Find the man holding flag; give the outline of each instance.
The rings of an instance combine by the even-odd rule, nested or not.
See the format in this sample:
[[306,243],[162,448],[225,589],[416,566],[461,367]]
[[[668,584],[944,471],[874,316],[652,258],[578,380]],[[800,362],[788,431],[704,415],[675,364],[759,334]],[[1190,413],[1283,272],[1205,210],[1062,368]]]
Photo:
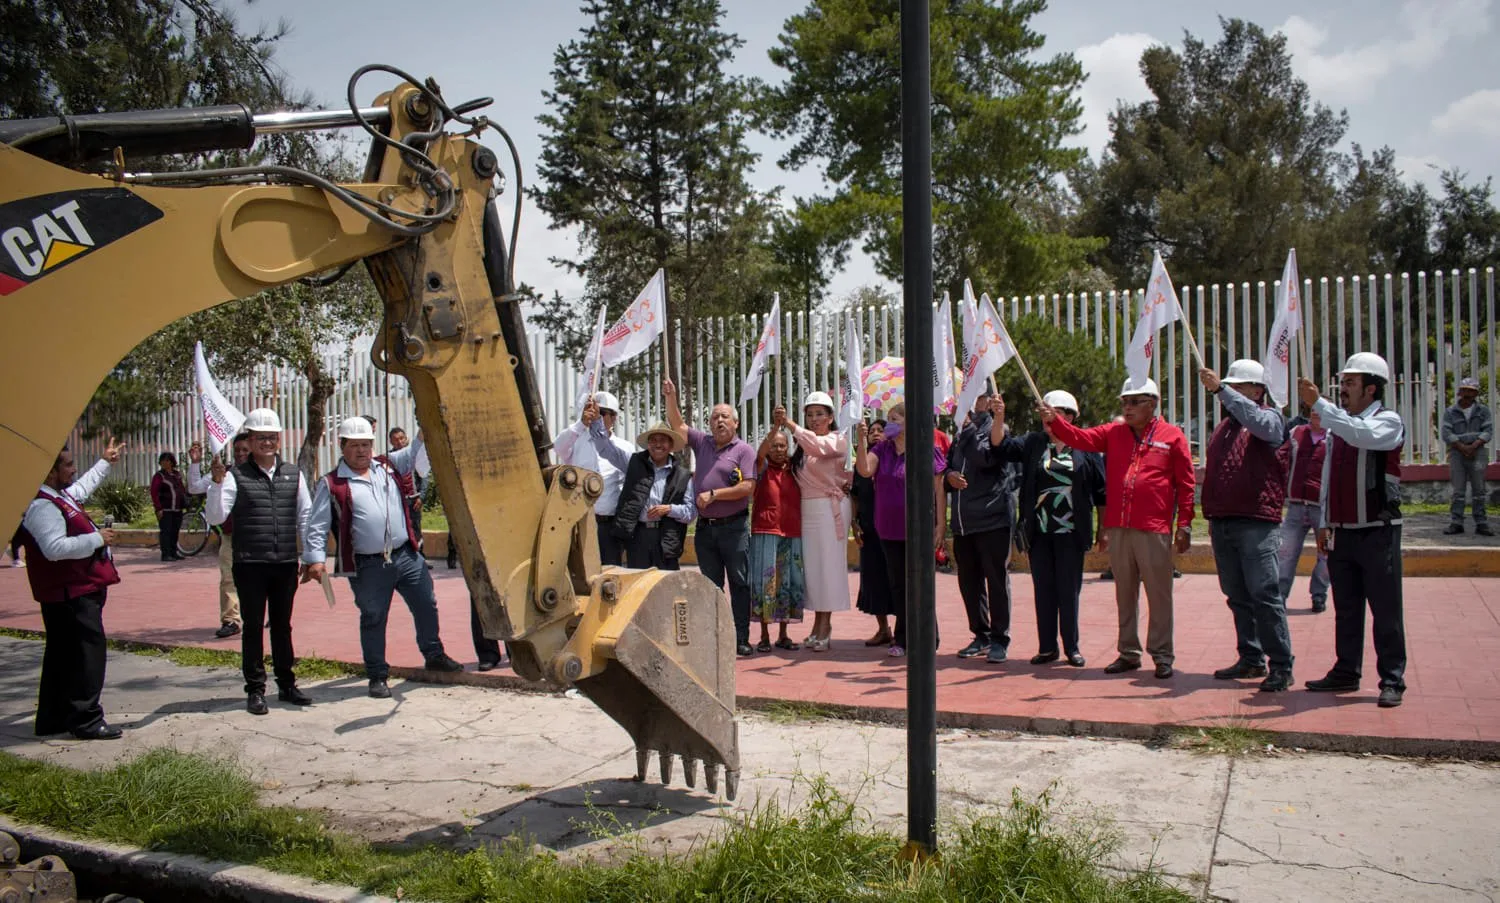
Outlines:
[[[220,393],[208,367],[202,341],[195,343],[194,362],[198,396],[212,455],[219,455],[230,445],[234,467],[243,466],[251,457],[251,447],[248,433],[241,431],[246,417]],[[220,575],[219,596],[221,625],[215,632],[216,638],[225,639],[241,632],[240,604],[233,573],[233,518],[227,518],[222,524],[218,554]],[[203,472],[201,443],[194,442],[189,450],[188,491],[194,494],[207,494],[213,484],[208,473]]]
[[745,404],[757,395],[770,355],[780,355],[780,323],[779,298],[778,294],[767,317],[751,363],[744,379],[740,403]]

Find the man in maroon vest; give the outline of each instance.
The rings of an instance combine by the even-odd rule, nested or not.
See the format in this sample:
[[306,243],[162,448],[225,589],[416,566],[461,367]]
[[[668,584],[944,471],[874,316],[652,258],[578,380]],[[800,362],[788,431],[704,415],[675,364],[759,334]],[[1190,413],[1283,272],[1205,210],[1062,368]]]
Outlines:
[[1225,680],[1264,677],[1259,690],[1274,693],[1291,688],[1293,659],[1285,609],[1278,585],[1279,528],[1286,489],[1284,465],[1278,451],[1286,437],[1286,421],[1277,409],[1267,405],[1264,367],[1252,359],[1232,361],[1223,379],[1210,367],[1199,370],[1204,388],[1217,395],[1225,414],[1214,430],[1206,450],[1202,509],[1209,521],[1211,543],[1221,589],[1233,616],[1238,657],[1234,665],[1214,671],[1214,678]]
[[[1317,414],[1304,407],[1304,423],[1292,425],[1288,441],[1280,451],[1288,476],[1287,504],[1282,520],[1280,544],[1280,592],[1284,606],[1290,601],[1290,593],[1308,532],[1316,530],[1320,522],[1322,472],[1327,449],[1327,435]],[[1329,584],[1327,556],[1318,551],[1310,582],[1311,610],[1315,613],[1325,612]]]
[[35,601],[40,602],[46,637],[35,730],[38,736],[67,732],[82,740],[118,739],[122,731],[106,723],[100,699],[105,676],[107,647],[102,615],[108,587],[120,581],[108,548],[115,538],[113,529],[98,530],[82,505],[108,474],[124,446],[110,439],[102,458],[81,478],[74,480],[77,471],[71,452],[64,447],[24,516],[18,537],[27,550],[27,574]]
[[1383,407],[1383,396],[1390,377],[1386,360],[1368,351],[1351,355],[1339,373],[1341,409],[1321,398],[1316,384],[1305,378],[1299,380],[1299,397],[1316,411],[1330,435],[1322,479],[1321,523],[1317,535],[1318,551],[1327,553],[1335,613],[1336,663],[1324,678],[1307,682],[1309,691],[1345,692],[1358,690],[1362,673],[1365,607],[1371,611],[1380,687],[1379,706],[1398,707],[1403,700],[1405,657],[1399,494],[1400,451],[1404,443],[1404,425],[1398,413]]

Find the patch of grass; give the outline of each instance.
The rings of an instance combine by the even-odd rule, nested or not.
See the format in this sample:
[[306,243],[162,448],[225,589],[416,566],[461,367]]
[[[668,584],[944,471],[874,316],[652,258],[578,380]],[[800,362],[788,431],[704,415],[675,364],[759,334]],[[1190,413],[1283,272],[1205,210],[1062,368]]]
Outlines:
[[779,700],[768,703],[757,710],[769,719],[778,723],[791,723],[814,720],[848,720],[848,716],[841,710],[817,703],[797,700]]
[[[164,658],[179,666],[236,669],[241,668],[241,654],[232,650],[181,646],[164,648],[160,646],[123,640],[107,640],[108,647],[113,650],[146,657]],[[313,680],[335,679],[346,676],[364,676],[363,665],[335,661],[313,656],[298,658],[296,669],[298,679]],[[0,627],[0,636],[30,640],[43,640],[46,636],[42,632]],[[268,655],[264,660],[268,670],[273,664]]]
[[807,805],[787,812],[773,800],[735,818],[723,832],[684,856],[651,856],[640,842],[627,842],[621,856],[608,863],[562,864],[553,854],[533,852],[523,837],[510,838],[499,848],[462,852],[438,846],[384,848],[332,830],[316,813],[260,805],[251,776],[230,760],[156,749],[108,770],[83,772],[0,753],[0,812],[22,821],[115,842],[248,863],[410,900],[456,901],[599,901],[899,901],[905,903],[972,900],[1164,903],[1190,900],[1153,869],[1121,873],[1112,868],[1119,836],[1094,824],[1055,819],[1049,793],[1030,801],[1016,792],[1005,812],[970,819],[945,836],[941,859],[924,867],[898,861],[899,836],[863,829],[856,806],[819,778],[812,781]]
[[1174,746],[1209,755],[1221,755],[1238,758],[1265,751],[1272,738],[1270,733],[1235,724],[1222,724],[1209,727],[1179,730],[1174,736]]

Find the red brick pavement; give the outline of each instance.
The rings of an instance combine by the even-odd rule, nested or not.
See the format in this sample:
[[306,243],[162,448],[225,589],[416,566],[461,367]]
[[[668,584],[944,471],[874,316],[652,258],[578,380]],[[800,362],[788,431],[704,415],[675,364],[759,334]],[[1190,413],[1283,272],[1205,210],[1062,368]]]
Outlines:
[[[1286,733],[1284,741],[1335,748],[1500,753],[1500,579],[1416,578],[1406,580],[1409,689],[1404,707],[1386,711],[1375,706],[1374,653],[1367,643],[1365,689],[1355,694],[1257,693],[1253,682],[1214,681],[1210,672],[1235,660],[1232,624],[1213,575],[1189,575],[1176,582],[1176,677],[1155,681],[1148,669],[1113,677],[1100,670],[1114,657],[1115,613],[1113,584],[1090,578],[1084,586],[1081,634],[1087,668],[1027,663],[1037,644],[1029,575],[1012,574],[1013,611],[1011,662],[1001,665],[959,660],[951,653],[970,640],[954,577],[938,575],[937,600],[941,637],[938,702],[944,723],[1067,732],[1148,735],[1164,726],[1230,723]],[[904,661],[864,647],[873,619],[853,611],[834,616],[833,650],[823,654],[778,651],[739,662],[737,691],[744,700],[786,699],[898,712],[905,707]],[[239,639],[217,640],[216,563],[208,556],[180,563],[161,563],[145,550],[126,549],[120,553],[123,582],[111,591],[105,623],[112,638],[235,650]],[[347,581],[337,580],[337,607],[330,611],[320,592],[304,586],[293,617],[297,653],[359,663],[357,616]],[[1299,681],[1321,676],[1332,663],[1333,612],[1315,615],[1308,610],[1305,578],[1298,578],[1291,624]],[[461,578],[438,561],[435,570],[443,636],[450,655],[472,664],[466,593]],[[0,626],[40,630],[41,619],[20,569],[0,568]],[[409,612],[398,601],[392,608],[387,654],[393,666],[420,667]],[[792,626],[799,642],[811,623]],[[859,578],[850,574],[851,597]]]

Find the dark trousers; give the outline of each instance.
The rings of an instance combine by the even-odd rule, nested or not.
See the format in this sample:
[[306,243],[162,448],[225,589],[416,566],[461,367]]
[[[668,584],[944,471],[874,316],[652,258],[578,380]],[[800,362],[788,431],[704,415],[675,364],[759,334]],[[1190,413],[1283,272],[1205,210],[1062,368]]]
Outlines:
[[264,663],[264,636],[267,613],[269,618],[273,667],[277,684],[282,690],[295,687],[294,660],[291,619],[297,583],[297,562],[280,563],[234,563],[233,570],[236,589],[240,599],[243,622],[242,639],[242,665],[246,693],[265,693],[266,673]]
[[1371,613],[1380,687],[1405,689],[1404,670],[1406,664],[1400,543],[1401,526],[1388,526],[1365,529],[1335,529],[1328,561],[1335,614],[1336,662],[1330,676],[1358,681],[1362,676],[1365,612],[1367,604]]
[[163,511],[158,514],[159,528],[159,544],[161,556],[165,560],[179,556],[178,544],[183,515],[183,511]]
[[406,499],[407,504],[413,530],[417,540],[417,549],[421,551],[423,538],[422,527],[422,502],[420,496],[413,496]]
[[1080,597],[1083,578],[1084,554],[1075,535],[1038,533],[1029,549],[1028,554],[1034,589],[1038,636],[1038,653],[1055,654],[1059,652],[1058,641],[1060,635],[1063,654],[1071,655],[1079,653],[1079,627]]
[[749,627],[752,604],[748,575],[748,551],[750,532],[748,516],[742,516],[726,522],[711,524],[700,518],[695,534],[695,549],[700,572],[723,591],[726,580],[738,645],[749,644]]
[[626,558],[626,549],[624,543],[612,533],[615,521],[614,516],[595,515],[597,540],[601,562],[601,566],[621,566],[625,564]]
[[501,649],[499,641],[487,638],[484,634],[482,624],[477,613],[477,609],[471,598],[471,633],[477,660],[480,664],[499,665],[502,661]]
[[[902,540],[897,541],[880,539],[885,558],[888,579],[896,613],[893,631],[893,645],[903,647],[907,645],[907,625],[910,617],[913,613],[913,608],[908,606],[908,600],[906,592],[906,541]],[[937,624],[934,616],[934,638],[937,639]],[[935,600],[925,600],[925,604],[933,605]],[[923,600],[919,600],[917,604],[923,604]]]
[[652,528],[643,522],[638,524],[630,539],[627,549],[627,566],[634,569],[654,568],[666,571],[675,571],[680,569],[678,557],[665,557],[662,547],[660,527]]
[[997,644],[1007,650],[1010,642],[1011,601],[1007,567],[1010,551],[1010,532],[1007,528],[954,536],[953,548],[960,591],[968,617],[969,628],[975,639],[982,643]]
[[90,728],[104,719],[100,698],[105,677],[107,647],[102,618],[107,593],[103,590],[61,602],[40,603],[45,633],[45,644],[35,725],[35,734],[41,736]]
[[1290,672],[1294,664],[1284,600],[1280,588],[1280,529],[1278,524],[1247,518],[1210,518],[1210,537],[1220,586],[1234,621],[1239,663],[1257,666],[1268,663],[1271,671]]

